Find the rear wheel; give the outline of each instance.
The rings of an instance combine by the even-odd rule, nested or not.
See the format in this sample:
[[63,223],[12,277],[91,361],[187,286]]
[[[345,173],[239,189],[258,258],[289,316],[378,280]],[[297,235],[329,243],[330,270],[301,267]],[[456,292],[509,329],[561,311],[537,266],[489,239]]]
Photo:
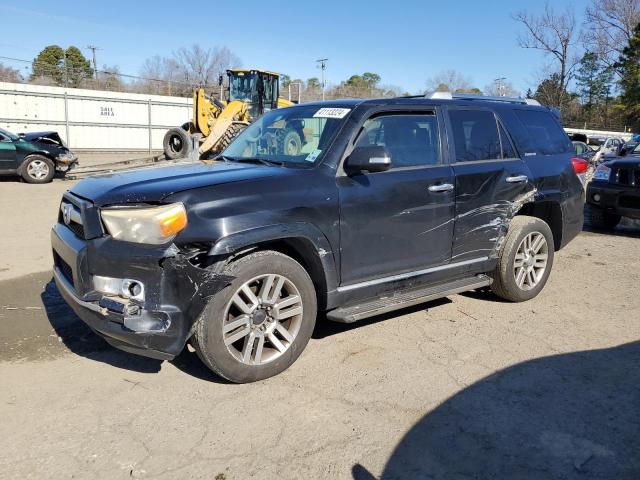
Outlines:
[[317,310],[315,290],[310,277],[301,265],[291,258],[275,251],[263,251],[250,254],[226,266],[222,273],[235,277],[231,284],[222,291],[212,297],[199,320],[194,334],[193,343],[200,358],[212,371],[233,382],[244,383],[265,379],[281,372],[295,362],[307,344],[314,328]]
[[48,158],[41,155],[30,155],[24,162],[21,169],[21,176],[27,183],[36,184],[42,184],[51,182],[55,173],[55,167],[53,162]]
[[617,226],[621,219],[621,216],[607,212],[601,208],[586,202],[584,211],[585,215],[585,222],[594,229],[612,230]]
[[190,134],[182,128],[173,128],[168,130],[163,139],[163,145],[164,153],[167,159],[175,159],[187,157],[191,151],[191,141]]
[[514,302],[521,302],[535,297],[544,287],[548,279],[553,264],[554,254],[554,242],[552,233],[547,223],[536,217],[522,216],[515,216],[511,222],[496,267],[492,276],[494,281],[491,287],[495,294],[507,300]]

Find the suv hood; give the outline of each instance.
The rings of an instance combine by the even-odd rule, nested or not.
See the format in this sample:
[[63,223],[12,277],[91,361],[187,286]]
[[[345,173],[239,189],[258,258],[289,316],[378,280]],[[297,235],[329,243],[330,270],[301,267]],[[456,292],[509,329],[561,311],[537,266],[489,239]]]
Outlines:
[[87,178],[81,181],[71,189],[72,193],[93,202],[98,206],[133,203],[148,203],[159,202],[169,195],[182,191],[220,184],[278,176],[291,174],[292,170],[276,166],[258,165],[250,163],[230,163],[216,162],[210,164],[198,163],[174,166],[143,168],[137,170],[103,175]]

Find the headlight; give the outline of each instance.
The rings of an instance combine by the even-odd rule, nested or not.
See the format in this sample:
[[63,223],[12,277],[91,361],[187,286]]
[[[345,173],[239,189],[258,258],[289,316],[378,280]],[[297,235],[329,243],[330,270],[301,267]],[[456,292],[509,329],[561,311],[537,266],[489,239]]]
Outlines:
[[600,180],[609,181],[611,170],[610,168],[604,165],[599,165],[601,166],[598,166],[594,173],[593,178],[594,179],[596,180]]
[[109,208],[101,210],[101,216],[108,232],[114,239],[131,242],[157,245],[169,242],[181,231],[187,226],[187,217],[185,209],[182,203],[176,203],[157,207],[137,208],[123,207]]

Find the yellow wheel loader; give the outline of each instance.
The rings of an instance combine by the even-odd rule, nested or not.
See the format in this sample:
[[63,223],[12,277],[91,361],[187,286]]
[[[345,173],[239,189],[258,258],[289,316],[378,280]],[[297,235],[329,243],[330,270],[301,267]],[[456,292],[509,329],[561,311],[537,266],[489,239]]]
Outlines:
[[[248,125],[265,112],[274,109],[293,105],[292,102],[279,97],[279,74],[256,69],[231,69],[226,71],[229,79],[228,98],[224,102],[209,97],[202,88],[195,90],[193,96],[193,119],[179,128],[172,128],[165,134],[163,145],[166,158],[173,159],[186,157],[191,154],[194,144],[198,146],[198,154],[200,158],[207,158],[209,154],[221,152]],[[301,128],[283,128],[278,136],[283,148],[293,152],[302,148],[304,136]],[[193,141],[197,137],[197,142]]]

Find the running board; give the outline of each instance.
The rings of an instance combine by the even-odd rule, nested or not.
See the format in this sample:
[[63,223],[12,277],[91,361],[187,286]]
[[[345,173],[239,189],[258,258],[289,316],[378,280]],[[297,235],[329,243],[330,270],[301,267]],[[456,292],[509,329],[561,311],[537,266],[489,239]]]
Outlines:
[[423,303],[454,294],[491,285],[493,280],[486,275],[482,274],[473,277],[460,279],[446,283],[428,287],[398,292],[355,305],[338,308],[328,312],[326,316],[330,320],[342,323],[352,323],[362,319]]

